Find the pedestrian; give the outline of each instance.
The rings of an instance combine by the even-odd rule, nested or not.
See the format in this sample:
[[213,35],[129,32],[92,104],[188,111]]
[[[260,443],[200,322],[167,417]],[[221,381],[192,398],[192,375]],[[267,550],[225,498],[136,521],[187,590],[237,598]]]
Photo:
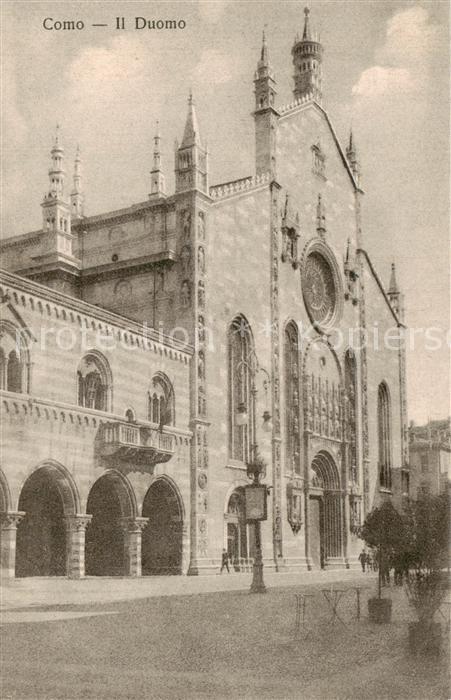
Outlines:
[[229,557],[228,553],[226,549],[223,549],[222,554],[222,561],[220,571],[221,575],[224,568],[226,568],[228,572],[229,573],[230,573],[229,564]]
[[361,564],[362,570],[362,572],[365,572],[365,568],[367,559],[367,555],[364,548],[362,550],[359,556],[359,560]]
[[366,557],[366,568],[367,572],[368,572],[372,571],[373,567],[373,565],[372,556],[370,552],[367,552]]

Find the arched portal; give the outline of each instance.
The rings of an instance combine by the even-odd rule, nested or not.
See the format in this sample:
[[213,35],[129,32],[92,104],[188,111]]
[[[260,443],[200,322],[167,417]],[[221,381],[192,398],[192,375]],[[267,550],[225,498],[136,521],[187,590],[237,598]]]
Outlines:
[[340,481],[337,466],[328,452],[321,451],[313,458],[310,474],[309,532],[310,556],[313,562],[322,568],[331,563],[331,559],[342,557],[342,525]]
[[126,562],[125,519],[134,517],[136,513],[132,489],[127,480],[118,472],[112,471],[105,474],[96,481],[92,487],[87,502],[87,513],[92,515],[92,520],[86,532],[85,566],[87,575],[104,576],[127,575]]
[[229,499],[225,516],[227,531],[227,550],[231,561],[235,570],[247,570],[255,554],[255,528],[254,524],[246,522],[245,511],[245,493],[243,487],[237,487],[231,494]]
[[183,513],[180,499],[174,486],[166,479],[160,478],[153,483],[148,490],[143,503],[142,516],[149,519],[142,535],[142,575],[176,575],[182,573],[182,559]]
[[65,518],[77,512],[77,498],[74,486],[69,476],[62,467],[50,464],[41,467],[31,474],[22,487],[17,510],[26,512],[18,526],[16,550],[16,577],[41,576],[63,576],[67,574],[66,561],[66,527]]

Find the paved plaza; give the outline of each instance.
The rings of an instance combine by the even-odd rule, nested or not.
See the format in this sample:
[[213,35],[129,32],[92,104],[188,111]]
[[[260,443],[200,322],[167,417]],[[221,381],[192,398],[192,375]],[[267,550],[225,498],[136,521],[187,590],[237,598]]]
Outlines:
[[[2,697],[35,700],[87,698],[91,700],[149,698],[173,699],[198,698],[268,698],[272,699],[349,698],[448,698],[446,659],[447,637],[440,660],[414,659],[407,652],[407,621],[413,618],[402,590],[392,587],[389,593],[393,600],[393,622],[389,625],[374,626],[367,621],[367,598],[375,593],[375,575],[352,572],[332,572],[300,575],[266,574],[267,595],[249,595],[250,575],[220,575],[202,578],[92,579],[76,582],[52,579],[19,580],[4,589],[2,601]],[[296,630],[296,594],[307,594],[305,614]],[[335,621],[328,600],[331,590],[341,592]],[[358,621],[355,587],[361,587],[362,615]]]

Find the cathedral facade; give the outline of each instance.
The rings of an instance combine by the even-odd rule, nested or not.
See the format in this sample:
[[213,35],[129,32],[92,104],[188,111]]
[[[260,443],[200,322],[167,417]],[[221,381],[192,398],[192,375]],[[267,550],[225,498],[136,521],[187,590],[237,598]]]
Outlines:
[[207,151],[198,125],[194,101],[190,94],[183,139],[175,148],[175,191],[167,194],[160,154],[160,135],[156,133],[150,195],[147,201],[97,216],[85,215],[80,153],[76,155],[72,192],[66,197],[63,145],[58,134],[52,149],[49,190],[42,203],[43,220],[41,229],[3,241],[1,368],[3,443],[0,488],[2,567],[5,576],[197,574],[218,572],[223,548],[227,549],[235,571],[249,571],[256,553],[255,524],[246,520],[244,492],[251,466],[258,464],[268,491],[268,519],[261,524],[264,566],[281,571],[355,566],[362,545],[357,535],[366,513],[384,498],[397,502],[407,493],[408,473],[404,350],[368,342],[369,330],[377,326],[380,335],[402,329],[402,301],[394,270],[386,291],[366,251],[361,221],[362,198],[358,157],[352,137],[344,151],[322,104],[322,45],[311,30],[307,11],[303,33],[293,45],[294,81],[293,102],[283,107],[276,103],[276,83],[264,38],[255,76],[255,171],[250,176],[211,187]]

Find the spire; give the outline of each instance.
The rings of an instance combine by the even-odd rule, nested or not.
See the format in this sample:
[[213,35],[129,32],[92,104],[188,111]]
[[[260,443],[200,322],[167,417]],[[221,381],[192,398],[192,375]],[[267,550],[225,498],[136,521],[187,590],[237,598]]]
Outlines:
[[63,168],[64,149],[61,144],[60,126],[57,123],[53,147],[51,150],[51,167],[48,172],[50,185],[49,190],[49,196],[58,197],[62,197],[64,189],[64,180],[65,172]]
[[391,268],[391,273],[388,294],[391,295],[397,295],[400,293],[397,282],[396,277],[396,272],[395,263],[392,263]]
[[201,145],[199,130],[192,91],[190,90],[188,102],[188,111],[181,148],[193,145]]
[[301,41],[297,34],[292,51],[293,61],[295,69],[294,78],[294,98],[299,99],[309,96],[320,102],[322,95],[322,60],[323,48],[316,33],[312,32],[310,25],[310,11],[308,7],[304,8],[304,27]]
[[346,151],[346,155],[353,174],[357,184],[359,184],[360,176],[360,166],[357,151],[354,140],[352,128],[351,127],[349,137],[349,142]]
[[185,124],[184,132],[182,141],[180,145],[176,144],[175,164],[176,178],[176,192],[195,189],[208,194],[208,156],[206,146],[202,144],[200,137],[200,132],[197,120],[194,101],[191,90],[190,90],[188,102],[188,112]]
[[71,202],[71,214],[73,218],[82,218],[84,215],[83,207],[84,203],[84,199],[82,191],[82,180],[80,146],[77,144],[76,154],[74,162],[73,185],[73,189],[70,196]]
[[268,66],[269,62],[268,46],[267,45],[265,31],[263,28],[262,37],[262,42],[261,55],[260,59],[259,64],[266,66]]
[[77,193],[81,192],[81,165],[80,148],[78,144],[77,145],[76,154],[74,162],[73,189],[73,193]]
[[45,195],[41,204],[43,212],[43,229],[61,234],[70,234],[70,212],[69,205],[64,196],[64,190],[65,172],[63,166],[64,149],[62,148],[60,128],[57,123],[53,146],[51,150],[51,166],[48,172],[49,178],[49,191]]
[[311,38],[310,24],[309,19],[310,9],[307,7],[304,8],[304,13],[305,17],[304,21],[303,40],[307,40],[310,41],[312,37]]
[[390,283],[389,281],[388,295],[392,308],[400,319],[402,321],[404,317],[403,299],[397,282],[395,265],[396,264],[392,263],[391,268]]
[[151,172],[151,192],[149,197],[160,196],[165,196],[165,179],[161,169],[162,164],[161,160],[160,143],[161,140],[159,126],[159,122],[157,119],[154,140],[153,165]]

